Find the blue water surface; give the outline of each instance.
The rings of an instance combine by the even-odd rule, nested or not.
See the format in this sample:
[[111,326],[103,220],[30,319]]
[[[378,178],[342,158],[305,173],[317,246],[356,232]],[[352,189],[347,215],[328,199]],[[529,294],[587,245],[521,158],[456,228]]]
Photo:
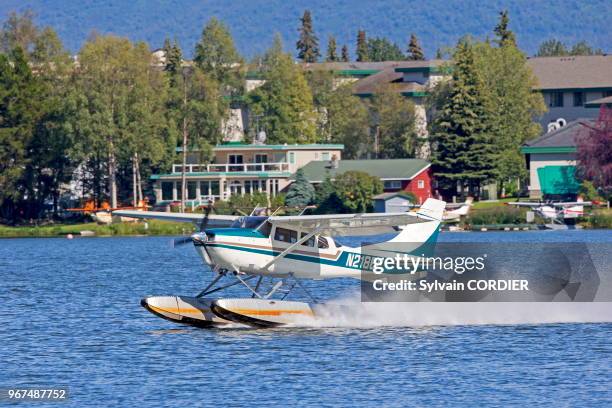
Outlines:
[[[69,386],[70,398],[67,403],[36,403],[31,406],[117,407],[138,406],[448,406],[612,406],[612,323],[481,326],[346,328],[284,328],[261,330],[242,328],[205,330],[177,325],[152,316],[139,305],[140,298],[149,294],[196,294],[210,277],[190,245],[172,250],[167,237],[134,238],[0,239],[0,386]],[[611,231],[570,231],[560,232],[442,233],[440,241],[516,241],[612,242]],[[331,298],[355,288],[358,282],[344,279],[307,284],[318,297]]]

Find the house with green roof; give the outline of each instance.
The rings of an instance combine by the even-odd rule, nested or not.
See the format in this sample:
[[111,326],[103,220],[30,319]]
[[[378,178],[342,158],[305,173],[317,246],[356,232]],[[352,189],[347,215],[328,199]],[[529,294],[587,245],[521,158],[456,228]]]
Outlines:
[[[344,146],[340,144],[284,144],[280,145],[248,144],[234,142],[218,145],[213,148],[213,159],[211,163],[201,163],[199,150],[188,151],[185,172],[187,182],[186,189],[186,200],[188,204],[197,205],[208,201],[227,200],[233,195],[241,195],[262,192],[269,196],[274,196],[285,190],[291,182],[291,176],[301,167],[312,161],[325,161],[340,160]],[[182,164],[174,164],[170,173],[151,175],[157,205],[164,205],[181,199],[181,182],[183,170]]]
[[313,161],[302,167],[305,177],[314,185],[322,183],[328,175],[332,180],[339,174],[349,171],[361,171],[380,178],[384,186],[384,192],[410,192],[416,197],[419,204],[423,203],[428,198],[433,197],[431,164],[427,161],[422,159],[378,159],[376,160],[351,160],[325,161]]
[[579,184],[575,176],[577,141],[579,137],[587,132],[589,127],[593,125],[596,120],[589,118],[573,120],[564,126],[544,134],[538,138],[528,142],[522,146],[521,151],[526,157],[527,166],[529,171],[529,194],[531,198],[541,198],[545,197],[556,198],[574,197],[578,192]]

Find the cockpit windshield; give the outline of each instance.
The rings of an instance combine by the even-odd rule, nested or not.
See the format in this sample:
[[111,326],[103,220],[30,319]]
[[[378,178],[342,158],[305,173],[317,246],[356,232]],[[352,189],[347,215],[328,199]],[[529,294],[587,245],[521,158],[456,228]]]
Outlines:
[[265,221],[269,218],[265,216],[244,216],[240,217],[233,222],[230,227],[233,228],[241,228],[254,229],[261,225]]

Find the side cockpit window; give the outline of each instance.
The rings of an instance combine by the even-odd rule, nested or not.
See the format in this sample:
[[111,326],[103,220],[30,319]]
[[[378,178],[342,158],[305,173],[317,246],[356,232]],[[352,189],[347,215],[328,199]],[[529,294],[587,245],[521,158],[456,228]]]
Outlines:
[[329,245],[327,239],[322,237],[318,237],[317,243],[317,247],[322,249],[329,248]]
[[275,240],[289,243],[293,243],[297,242],[298,238],[297,237],[297,231],[295,231],[283,228],[277,227],[275,230],[274,238]]
[[[315,237],[313,236],[301,244],[303,246],[314,247],[315,245]],[[308,234],[306,232],[302,232],[300,237],[303,238]]]

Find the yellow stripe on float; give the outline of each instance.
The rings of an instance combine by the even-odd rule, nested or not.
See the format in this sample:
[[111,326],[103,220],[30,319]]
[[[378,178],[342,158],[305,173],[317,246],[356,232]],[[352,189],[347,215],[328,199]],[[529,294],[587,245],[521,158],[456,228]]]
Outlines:
[[147,304],[148,307],[156,311],[161,312],[167,312],[176,314],[180,315],[181,314],[202,314],[206,313],[210,311],[209,309],[201,309],[203,310],[193,308],[189,309],[177,308],[161,308],[153,306],[149,304]]
[[273,310],[251,309],[228,309],[228,311],[238,314],[249,315],[272,316],[279,316],[282,314],[301,314],[314,316],[313,312],[310,310]]

